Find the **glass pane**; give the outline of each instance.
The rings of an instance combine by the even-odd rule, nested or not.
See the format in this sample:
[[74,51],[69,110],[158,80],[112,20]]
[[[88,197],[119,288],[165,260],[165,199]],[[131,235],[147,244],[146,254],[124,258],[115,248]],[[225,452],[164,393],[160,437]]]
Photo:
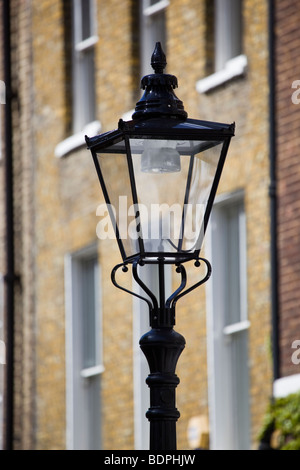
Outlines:
[[233,424],[232,435],[234,445],[234,449],[241,450],[248,450],[250,443],[249,428],[249,383],[248,360],[248,330],[237,333],[231,336],[230,340],[230,353],[231,373],[229,378],[231,390],[231,407],[232,415],[231,419]]
[[242,53],[242,9],[241,0],[215,0],[215,67],[216,71],[223,69],[227,61]]
[[187,251],[201,248],[204,235],[204,216],[211,191],[221,152],[222,143],[218,142],[201,142],[200,153],[196,153],[191,162],[191,177],[187,184],[187,193],[188,197],[185,209],[185,213],[183,235],[183,244],[182,249]]
[[[153,48],[156,42],[160,42],[165,53],[166,53],[166,29],[165,22],[166,24],[165,15],[165,11],[163,10],[159,12],[158,12],[150,17],[149,19],[150,25],[149,38],[149,42],[150,42],[149,46]],[[151,54],[148,59],[148,61],[151,56]]]
[[101,376],[94,376],[85,381],[84,388],[85,386],[85,392],[81,403],[82,409],[82,421],[80,424],[77,437],[78,441],[77,449],[84,450],[97,450],[101,449]]
[[82,260],[81,267],[82,309],[83,316],[82,321],[82,329],[83,361],[82,368],[94,367],[98,362],[96,342],[96,316],[98,312],[96,312],[95,272],[97,261],[94,257],[90,259]]
[[[97,155],[109,199],[111,211],[115,219],[114,230],[118,227],[120,240],[125,251],[126,257],[132,256],[141,251],[139,245],[139,235],[143,240],[145,252],[153,252],[176,253],[182,251],[192,252],[200,248],[199,244],[202,240],[203,220],[220,156],[223,142],[209,141],[181,141],[177,140],[132,138],[130,141],[133,172],[130,179],[124,141],[119,142],[103,150]],[[108,236],[107,231],[108,222],[102,221],[98,227],[102,228],[102,234],[97,232],[99,238]],[[135,184],[138,206],[134,206],[131,184]],[[111,230],[111,234],[115,238],[115,231]]]
[[[142,75],[150,74],[154,72],[151,66],[150,61],[153,51],[156,42],[160,42],[162,46],[164,53],[167,54],[167,41],[166,18],[165,8],[163,8],[150,15],[148,14],[143,17],[142,34],[142,39],[141,43],[142,47]],[[153,0],[143,1],[143,8],[144,10],[149,7],[154,6],[160,2]]]
[[93,48],[75,54],[74,65],[74,83],[73,108],[74,132],[79,132],[86,124],[95,120],[95,69],[94,58],[95,52]]
[[92,35],[91,26],[91,1],[93,0],[81,0],[81,14],[82,24],[81,22],[82,28],[81,35],[81,40],[84,40],[88,38]]
[[84,90],[82,101],[82,107],[80,112],[84,115],[84,119],[83,117],[84,124],[91,122],[95,119],[95,70],[94,57],[95,53],[93,48],[85,51],[79,55],[79,75],[78,79],[80,80],[80,88],[81,92]]
[[[106,219],[102,218],[97,227],[97,232],[98,238],[115,237],[116,226],[119,231],[119,236],[127,257],[135,254],[139,251],[138,244],[138,235],[136,231],[136,226],[135,217],[136,209],[133,203],[125,146],[123,141],[107,149],[97,155],[104,180],[110,203],[110,208],[115,218],[115,222],[109,231],[107,224],[111,224],[108,218],[108,213],[106,210]],[[105,212],[105,208],[103,208],[103,215]],[[109,151],[111,153],[104,153]]]
[[184,141],[153,139],[149,140],[139,139],[130,139],[139,206],[142,235],[146,252],[166,252],[173,253],[183,250],[194,251],[200,235],[203,219],[220,154],[220,142]]

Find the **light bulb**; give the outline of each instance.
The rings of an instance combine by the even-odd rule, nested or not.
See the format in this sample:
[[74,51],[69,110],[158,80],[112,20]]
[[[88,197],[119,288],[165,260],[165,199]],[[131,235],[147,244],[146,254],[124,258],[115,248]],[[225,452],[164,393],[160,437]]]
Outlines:
[[144,150],[141,157],[141,171],[148,173],[160,173],[177,172],[181,170],[180,155],[176,149],[176,141],[158,140],[145,140]]

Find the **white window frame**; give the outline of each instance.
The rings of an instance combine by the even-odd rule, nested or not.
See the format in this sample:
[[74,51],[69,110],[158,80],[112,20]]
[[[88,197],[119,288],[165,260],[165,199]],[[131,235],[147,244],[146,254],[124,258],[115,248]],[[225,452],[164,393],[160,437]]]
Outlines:
[[[240,280],[245,280],[240,287],[240,320],[226,325],[226,319],[222,294],[223,277],[213,269],[212,279],[206,285],[207,313],[207,329],[208,371],[210,372],[208,380],[209,386],[210,441],[212,449],[232,449],[236,442],[235,430],[229,429],[233,422],[233,416],[231,420],[231,401],[235,399],[233,394],[238,393],[231,384],[231,380],[227,380],[234,364],[230,363],[232,347],[235,347],[235,341],[243,338],[247,341],[246,335],[250,325],[247,315],[247,284],[246,249],[246,227],[245,214],[240,214],[239,222],[240,256]],[[213,217],[211,217],[208,227],[206,238],[205,253],[215,266],[214,259],[222,263],[222,239],[223,235],[220,231],[216,232],[219,239],[214,238],[214,247],[212,240],[213,234],[212,229]],[[215,205],[221,208],[223,204],[242,200],[243,195],[242,191],[216,198]],[[243,434],[243,445],[247,448],[250,444],[250,437],[246,435],[245,428]],[[243,370],[248,370],[248,359],[244,358],[245,362]],[[245,400],[249,403],[248,391],[246,391]],[[245,421],[250,421],[246,411]],[[247,433],[249,427],[246,422]]]
[[[70,253],[65,256],[65,301],[66,323],[65,335],[66,339],[66,427],[67,449],[71,450],[76,448],[76,426],[75,422],[76,404],[76,387],[82,387],[83,390],[89,379],[99,376],[105,371],[103,360],[103,353],[101,293],[100,292],[101,279],[100,266],[96,265],[95,278],[95,316],[96,314],[95,322],[96,361],[97,362],[94,366],[80,369],[76,363],[78,351],[78,327],[75,326],[78,321],[78,317],[81,313],[75,298],[78,293],[78,286],[76,286],[76,278],[78,274],[79,265],[82,260],[97,256],[96,245],[92,245],[74,253]],[[99,408],[100,406],[100,396],[99,394]]]
[[247,69],[247,56],[241,53],[236,54],[233,50],[234,45],[242,40],[241,24],[237,24],[237,17],[234,18],[234,6],[231,2],[242,1],[243,0],[215,0],[215,72],[212,74],[200,80],[196,84],[196,90],[200,93],[205,93],[237,77],[244,75]]

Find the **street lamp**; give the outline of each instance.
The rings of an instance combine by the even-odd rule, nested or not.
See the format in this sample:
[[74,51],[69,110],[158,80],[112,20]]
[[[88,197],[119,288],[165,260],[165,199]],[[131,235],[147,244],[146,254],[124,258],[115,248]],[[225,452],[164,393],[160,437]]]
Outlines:
[[[137,104],[130,122],[119,121],[118,129],[93,137],[86,137],[87,146],[91,151],[97,173],[123,261],[112,269],[111,279],[115,286],[144,300],[149,306],[151,330],[140,338],[140,346],[148,361],[150,373],[146,381],[150,389],[150,407],[146,414],[150,424],[150,450],[176,450],[176,421],[180,417],[175,405],[175,390],[179,382],[175,370],[178,359],[185,345],[185,338],[174,330],[175,320],[175,307],[178,300],[210,278],[211,268],[209,262],[199,256],[201,247],[231,138],[234,134],[234,124],[227,124],[189,119],[182,103],[173,92],[178,83],[175,76],[163,73],[167,61],[159,43],[157,43],[150,62],[155,72],[142,78],[141,85],[145,92]],[[126,273],[129,265],[132,270],[132,275],[145,294],[141,296],[122,287],[116,280],[116,273],[121,268]],[[165,291],[164,267],[167,263],[173,265],[180,276],[179,287],[167,298]],[[159,291],[157,295],[144,283],[140,274],[143,267],[150,264],[157,266]],[[201,264],[206,265],[206,274],[200,281],[188,288],[186,270],[183,264],[192,260],[197,268]]]

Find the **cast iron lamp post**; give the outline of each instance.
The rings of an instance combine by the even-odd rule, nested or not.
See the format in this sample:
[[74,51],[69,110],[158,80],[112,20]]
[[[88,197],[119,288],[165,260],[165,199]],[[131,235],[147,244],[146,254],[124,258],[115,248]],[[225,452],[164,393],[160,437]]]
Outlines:
[[[202,243],[231,138],[234,134],[234,124],[227,124],[189,119],[181,101],[173,94],[178,82],[175,76],[162,73],[167,63],[159,42],[157,43],[150,62],[155,72],[142,78],[141,85],[145,92],[137,104],[131,121],[119,120],[118,129],[93,137],[86,137],[87,146],[91,151],[100,183],[122,257],[123,262],[113,268],[111,278],[115,286],[144,300],[149,306],[151,330],[140,338],[140,346],[148,361],[150,373],[146,381],[150,389],[150,407],[146,414],[150,424],[150,450],[176,450],[176,422],[180,415],[175,405],[175,390],[179,382],[175,370],[178,359],[185,346],[185,338],[174,330],[175,320],[175,307],[178,300],[210,278],[211,268],[209,262],[199,256]],[[127,290],[116,281],[116,274],[120,267],[126,273],[130,265],[133,277],[144,292],[145,296]],[[159,291],[156,296],[142,280],[140,273],[144,265],[157,265]],[[165,291],[164,267],[167,263],[173,265],[180,276],[179,287],[167,298]],[[206,265],[206,274],[199,282],[187,288],[187,276],[184,264],[192,260],[197,268],[201,264]]]

